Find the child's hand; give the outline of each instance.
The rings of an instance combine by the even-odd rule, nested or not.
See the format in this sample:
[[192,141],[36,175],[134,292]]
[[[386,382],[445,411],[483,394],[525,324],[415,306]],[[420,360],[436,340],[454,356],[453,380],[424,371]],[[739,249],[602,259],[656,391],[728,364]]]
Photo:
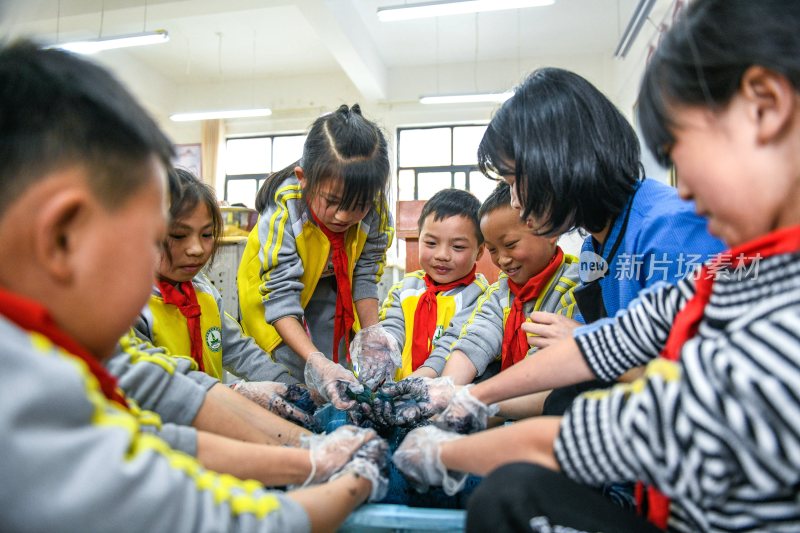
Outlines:
[[278,382],[241,382],[233,385],[233,390],[264,408],[277,415],[313,431],[317,430],[317,424],[313,416],[314,403],[307,388],[297,385],[288,386]]
[[373,391],[387,381],[391,381],[397,368],[401,366],[401,351],[395,339],[379,324],[375,324],[359,331],[355,336],[350,346],[351,355],[358,380]]
[[408,378],[396,383],[391,383],[383,386],[377,396],[382,400],[382,404],[375,407],[375,415],[380,417],[387,425],[402,426],[413,426],[444,410],[455,393],[456,388],[451,378],[447,377],[439,378]]
[[584,325],[570,318],[558,314],[538,311],[534,311],[529,316],[530,320],[522,324],[522,329],[528,334],[527,339],[529,345],[540,349],[548,346],[562,339],[571,337],[573,330],[582,325]]
[[340,476],[349,473],[355,474],[370,481],[372,488],[369,501],[380,501],[385,497],[388,490],[388,444],[386,440],[376,437],[367,442],[353,454],[353,458],[338,472],[330,478],[335,479]]
[[425,492],[432,486],[442,486],[447,495],[452,495],[461,490],[467,477],[466,473],[449,472],[440,459],[440,443],[460,438],[459,434],[448,432],[432,426],[426,426],[410,431],[393,455],[393,462],[414,488],[419,492]]
[[432,419],[433,423],[440,428],[462,434],[467,434],[485,430],[488,424],[488,418],[496,413],[499,408],[495,405],[486,405],[471,394],[469,390],[473,385],[464,386],[455,394],[446,407],[440,414]]
[[[309,449],[312,471],[304,485],[320,483],[329,480],[333,474],[339,471],[356,457],[356,453],[366,444],[374,439],[386,446],[385,441],[377,436],[374,430],[358,428],[354,426],[346,425],[338,428],[329,434],[319,434],[301,437],[301,447]],[[383,448],[384,454],[387,448]]]
[[357,403],[352,397],[364,392],[364,387],[351,372],[340,365],[329,360],[320,352],[314,352],[307,359],[304,372],[305,383],[311,390],[315,391],[327,401],[331,402],[337,409],[348,410]]

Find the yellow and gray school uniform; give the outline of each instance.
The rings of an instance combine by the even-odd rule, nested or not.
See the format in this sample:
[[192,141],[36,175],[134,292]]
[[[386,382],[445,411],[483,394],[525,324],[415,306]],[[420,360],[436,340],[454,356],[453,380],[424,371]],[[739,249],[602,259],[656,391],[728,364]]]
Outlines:
[[[331,265],[331,248],[328,240],[311,216],[297,178],[293,175],[285,180],[277,189],[272,202],[267,205],[249,236],[238,271],[238,287],[240,312],[245,333],[250,336],[277,361],[287,366],[294,377],[302,380],[304,366],[301,359],[285,345],[272,324],[283,317],[294,316],[304,323],[314,344],[329,358],[333,350],[333,330],[336,296],[336,284]],[[360,223],[348,229],[345,236],[345,245],[349,263],[353,301],[369,298],[378,299],[377,284],[383,273],[386,250],[391,244],[394,233],[391,217],[385,205],[375,205]],[[357,315],[354,331],[360,328]]]
[[[395,375],[395,380],[400,380],[412,374],[412,347],[414,335],[414,325],[415,313],[419,300],[426,291],[425,270],[418,270],[407,275],[391,288],[381,308],[379,318],[381,325],[395,338],[402,350],[402,367],[398,369]],[[432,343],[433,348],[428,358],[421,366],[430,368],[440,375],[446,362],[446,355],[451,351],[443,332],[450,330],[457,334],[471,314],[476,303],[489,285],[483,274],[477,274],[475,279],[471,284],[454,288],[437,294],[437,310],[436,329]]]
[[[193,278],[192,282],[201,311],[200,319],[203,365],[206,373],[217,379],[223,379],[223,369],[238,377],[251,381],[276,381],[288,384],[298,383],[283,365],[275,362],[258,345],[253,339],[244,335],[238,322],[224,311],[221,295],[204,274],[200,273]],[[148,303],[133,326],[139,337],[149,341],[156,346],[163,347],[172,354],[191,354],[191,344],[187,320],[176,305],[165,303],[158,286],[154,286]]]
[[[502,273],[497,282],[488,288],[476,305],[472,314],[465,323],[458,335],[457,339],[449,338],[444,342],[451,342],[451,351],[460,350],[466,355],[476,368],[478,377],[483,374],[489,364],[501,356],[505,325],[515,297],[508,286],[508,277]],[[522,309],[526,315],[534,311],[541,311],[553,313],[580,320],[573,292],[579,281],[579,262],[577,258],[566,253],[561,266],[551,278],[536,300],[525,303]],[[532,346],[527,355],[529,356],[537,350]]]
[[197,365],[191,357],[171,354],[162,347],[155,347],[151,342],[137,337],[136,330],[132,329],[119,340],[115,354],[104,363],[109,372],[118,379],[118,384],[128,398],[136,401],[142,408],[155,412],[166,422],[186,426],[190,426],[196,417],[209,389],[220,381],[216,378],[197,370]]
[[[158,426],[158,416],[135,409],[128,410],[106,398],[86,363],[39,334],[29,332],[0,316],[0,343],[4,359],[3,376],[5,383],[0,389],[0,467],[3,476],[1,529],[5,531],[199,531],[274,532],[310,530],[309,518],[303,508],[284,494],[265,490],[261,484],[207,471],[192,456],[174,449],[164,440],[150,433]],[[178,431],[195,432],[190,427]]]

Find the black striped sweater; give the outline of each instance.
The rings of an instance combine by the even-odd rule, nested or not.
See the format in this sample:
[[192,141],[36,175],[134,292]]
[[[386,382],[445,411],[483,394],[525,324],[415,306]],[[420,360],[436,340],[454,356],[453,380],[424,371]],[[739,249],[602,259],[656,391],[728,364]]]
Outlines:
[[696,336],[685,343],[678,363],[659,358],[674,318],[694,294],[696,282],[690,277],[674,285],[660,285],[644,292],[617,316],[576,330],[576,340],[589,366],[600,379],[612,380],[633,366],[648,364],[645,377],[633,383],[588,393],[576,400],[564,419],[554,450],[563,471],[574,480],[588,484],[641,480],[656,487],[671,498],[669,531],[800,531],[800,292],[800,254],[784,254],[760,260],[746,271],[728,269],[719,271]]

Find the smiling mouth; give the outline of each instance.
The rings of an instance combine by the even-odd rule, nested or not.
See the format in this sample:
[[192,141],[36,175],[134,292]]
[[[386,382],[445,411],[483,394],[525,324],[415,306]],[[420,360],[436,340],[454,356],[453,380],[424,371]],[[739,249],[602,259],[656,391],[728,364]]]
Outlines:
[[520,271],[521,267],[515,267],[513,268],[503,269],[504,272],[510,277],[511,277]]

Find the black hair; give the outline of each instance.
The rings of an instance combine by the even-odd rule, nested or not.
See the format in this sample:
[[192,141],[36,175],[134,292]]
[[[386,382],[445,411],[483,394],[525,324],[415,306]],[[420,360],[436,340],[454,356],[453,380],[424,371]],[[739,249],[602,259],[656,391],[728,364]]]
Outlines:
[[386,207],[390,168],[386,139],[379,127],[363,117],[359,104],[350,107],[342,105],[335,112],[324,115],[315,120],[311,127],[304,144],[302,159],[267,177],[257,195],[255,204],[257,211],[261,212],[269,205],[275,205],[277,189],[283,181],[294,174],[294,168],[299,165],[303,170],[306,182],[303,194],[306,198],[313,198],[323,183],[329,179],[340,179],[344,185],[339,210],[361,209],[375,204]]
[[418,228],[421,232],[425,220],[429,215],[433,215],[433,220],[437,221],[456,216],[461,216],[466,218],[473,224],[477,241],[480,246],[484,240],[480,228],[478,213],[480,202],[472,193],[463,190],[448,188],[439,191],[432,196],[424,205],[418,220]]
[[800,86],[800,2],[788,2],[784,0],[697,0],[691,4],[669,32],[665,35],[646,68],[639,96],[638,116],[648,148],[662,165],[669,166],[669,150],[674,142],[673,132],[677,125],[671,117],[671,108],[676,105],[691,106],[702,106],[718,110],[726,106],[739,88],[742,77],[749,67],[759,65],[785,76],[797,91]]
[[602,230],[622,211],[643,173],[638,139],[631,125],[609,100],[587,80],[574,73],[559,68],[542,68],[531,73],[494,115],[479,146],[478,153],[479,169],[488,176],[513,175],[522,209],[521,218],[526,219],[533,214],[540,226],[536,232],[545,235],[556,235],[579,227],[592,232]]
[[[175,222],[189,214],[200,203],[205,204],[209,211],[212,221],[213,246],[209,264],[212,263],[217,252],[224,225],[221,213],[214,190],[188,170],[181,168],[170,168],[168,175],[170,202],[168,227],[172,226]],[[163,244],[163,250],[171,263],[173,259],[169,247],[170,239],[171,239],[169,230]]]
[[93,192],[107,208],[113,209],[122,205],[136,189],[146,183],[149,175],[149,159],[155,155],[167,169],[173,150],[171,143],[145,111],[113,76],[102,67],[63,51],[41,48],[28,40],[0,47],[0,130],[2,137],[0,144],[0,214],[31,185],[56,169],[72,165],[84,167],[87,181]]
[[484,216],[501,208],[515,209],[511,204],[511,187],[504,181],[500,181],[497,186],[481,205],[478,211],[478,220],[481,220]]

